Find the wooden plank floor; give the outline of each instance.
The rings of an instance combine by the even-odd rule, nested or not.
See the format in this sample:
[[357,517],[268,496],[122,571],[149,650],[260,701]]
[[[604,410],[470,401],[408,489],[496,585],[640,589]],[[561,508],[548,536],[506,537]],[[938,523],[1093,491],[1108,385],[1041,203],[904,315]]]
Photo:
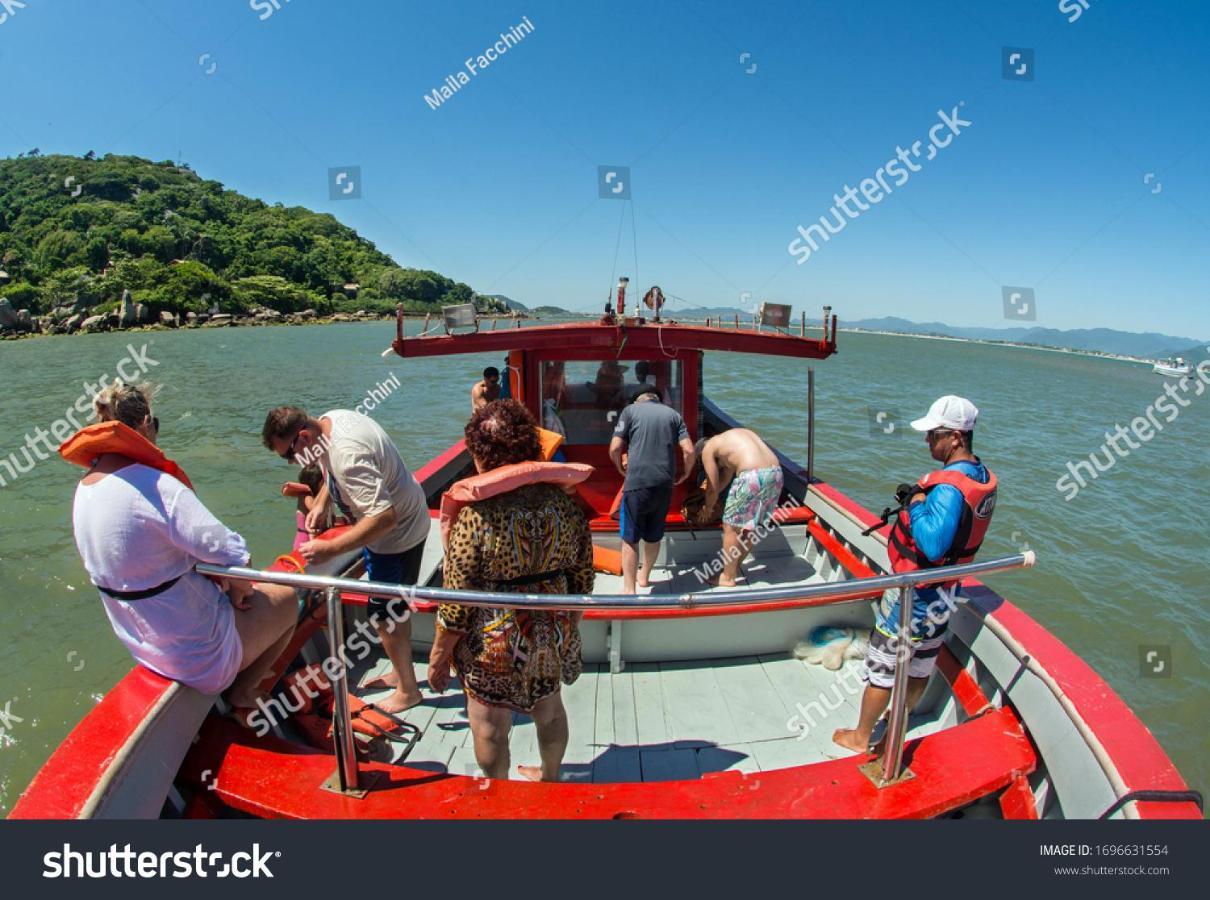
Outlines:
[[[753,773],[844,757],[847,753],[830,742],[833,729],[855,724],[860,697],[859,660],[846,663],[845,676],[788,657],[765,656],[658,664],[632,664],[614,676],[604,666],[588,665],[578,682],[562,689],[569,718],[570,740],[563,768],[564,780],[604,782],[677,780],[730,770]],[[435,697],[428,693],[425,664],[415,665],[426,701],[402,716],[423,732],[405,761],[408,766],[455,774],[479,776],[463,696],[456,680],[443,696]],[[512,766],[539,763],[536,729],[528,716],[515,713],[510,748]],[[934,715],[912,720],[911,737],[937,729]],[[799,705],[812,711],[812,722],[801,740],[795,726],[803,719]],[[367,702],[382,698],[386,693],[357,691]],[[368,669],[383,671],[386,662],[378,659]]]

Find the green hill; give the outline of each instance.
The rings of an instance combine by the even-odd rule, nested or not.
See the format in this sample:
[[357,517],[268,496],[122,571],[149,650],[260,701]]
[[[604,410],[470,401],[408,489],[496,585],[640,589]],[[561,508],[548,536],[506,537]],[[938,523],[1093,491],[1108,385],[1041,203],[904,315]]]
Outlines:
[[124,156],[42,156],[33,151],[19,158],[0,160],[0,271],[0,293],[15,310],[27,309],[35,316],[66,307],[99,311],[114,307],[125,289],[153,312],[244,312],[257,305],[286,314],[312,308],[320,314],[361,310],[387,312],[401,302],[410,313],[436,311],[441,304],[470,301],[473,290],[436,272],[402,267],[331,215],[254,200],[197,175],[188,166]]

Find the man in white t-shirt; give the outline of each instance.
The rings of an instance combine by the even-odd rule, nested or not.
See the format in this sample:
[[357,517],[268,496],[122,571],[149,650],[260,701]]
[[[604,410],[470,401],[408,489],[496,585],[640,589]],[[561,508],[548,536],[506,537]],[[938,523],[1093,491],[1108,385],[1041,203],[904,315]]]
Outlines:
[[[299,547],[299,553],[310,563],[322,562],[360,547],[365,558],[369,581],[414,585],[417,580],[430,520],[425,494],[404,463],[390,436],[371,418],[350,410],[332,410],[315,419],[297,407],[280,407],[268,413],[262,434],[264,445],[286,460],[319,464],[325,473],[325,483],[306,521],[307,530],[314,534],[329,497],[353,524],[348,531],[332,539],[311,538]],[[401,597],[390,600],[370,598],[368,614],[394,670],[361,686],[393,688],[391,696],[375,704],[385,712],[397,713],[419,704],[422,699],[412,664],[410,613]]]

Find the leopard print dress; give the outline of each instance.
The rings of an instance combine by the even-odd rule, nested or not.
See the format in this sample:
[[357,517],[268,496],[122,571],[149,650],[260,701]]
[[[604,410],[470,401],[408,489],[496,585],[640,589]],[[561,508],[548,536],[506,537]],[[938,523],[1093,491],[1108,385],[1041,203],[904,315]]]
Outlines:
[[[444,564],[444,586],[448,588],[533,593],[591,593],[594,580],[592,545],[588,523],[582,511],[563,490],[551,484],[533,484],[463,507],[452,528]],[[465,692],[484,704],[528,712],[541,700],[558,692],[562,684],[572,684],[582,672],[581,645],[577,616],[569,612],[542,612],[501,608],[491,609],[444,603],[438,609],[438,627],[461,635],[452,658]],[[550,573],[548,577],[521,585],[504,584],[509,580]]]

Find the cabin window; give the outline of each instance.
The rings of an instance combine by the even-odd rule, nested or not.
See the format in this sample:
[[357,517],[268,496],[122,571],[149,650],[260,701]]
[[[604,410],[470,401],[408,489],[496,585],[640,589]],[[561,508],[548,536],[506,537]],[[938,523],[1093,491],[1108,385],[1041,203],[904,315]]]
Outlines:
[[563,434],[570,445],[609,444],[618,414],[641,383],[652,385],[659,390],[665,403],[683,415],[683,380],[682,363],[678,360],[610,360],[589,360],[543,361],[541,365],[541,423],[544,428]]

